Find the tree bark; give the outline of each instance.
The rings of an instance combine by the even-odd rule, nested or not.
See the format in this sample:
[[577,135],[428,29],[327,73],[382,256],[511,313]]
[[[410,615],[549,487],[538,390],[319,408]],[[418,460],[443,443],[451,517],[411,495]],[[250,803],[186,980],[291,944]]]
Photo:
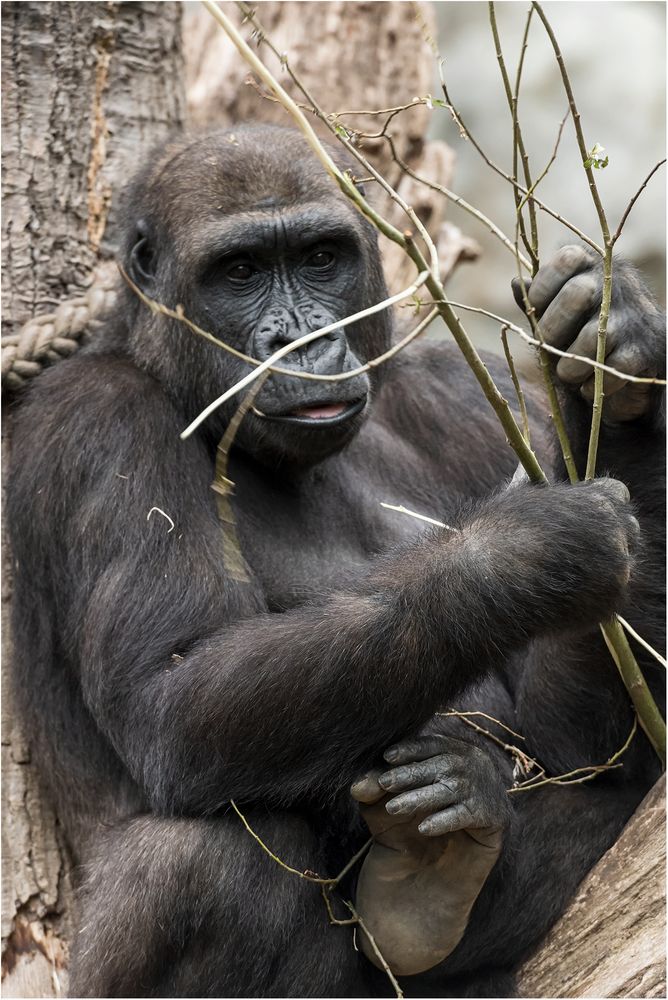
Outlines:
[[653,788],[629,822],[618,840],[582,883],[574,900],[533,957],[526,964],[519,979],[522,995],[528,997],[666,997],[666,865],[665,776]]
[[[3,334],[10,334],[32,317],[51,312],[61,300],[80,294],[90,283],[94,267],[109,254],[115,238],[117,207],[115,193],[152,145],[181,123],[185,103],[182,83],[181,6],[173,3],[23,3],[3,3],[2,36],[3,86],[3,285],[4,307]],[[69,861],[53,810],[41,793],[30,755],[30,737],[13,711],[10,676],[12,655],[8,619],[11,596],[11,561],[6,542],[3,546],[2,801],[2,972],[4,997],[61,996],[66,988],[67,943],[71,925],[72,897]],[[12,412],[8,412],[3,425],[3,463],[6,459]]]

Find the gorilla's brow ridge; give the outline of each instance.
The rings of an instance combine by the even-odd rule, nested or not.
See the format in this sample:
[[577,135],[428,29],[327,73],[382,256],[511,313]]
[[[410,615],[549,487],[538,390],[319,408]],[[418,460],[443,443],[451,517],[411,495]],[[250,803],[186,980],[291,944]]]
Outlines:
[[345,212],[338,216],[330,210],[324,211],[317,206],[309,207],[305,212],[303,208],[278,212],[257,211],[243,212],[222,219],[218,222],[210,221],[200,226],[194,235],[192,248],[200,252],[230,254],[267,247],[267,236],[271,232],[275,243],[277,236],[290,246],[290,235],[295,237],[294,245],[303,246],[315,241],[340,240],[352,241],[359,246],[360,238],[355,219]]

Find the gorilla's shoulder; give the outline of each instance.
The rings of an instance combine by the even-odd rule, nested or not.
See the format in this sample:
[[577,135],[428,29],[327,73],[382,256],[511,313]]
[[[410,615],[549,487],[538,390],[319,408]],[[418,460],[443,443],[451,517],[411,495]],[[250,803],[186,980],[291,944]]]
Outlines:
[[[406,392],[414,390],[418,381],[423,391],[428,391],[430,387],[441,393],[445,390],[454,398],[473,392],[479,394],[482,401],[482,391],[473,371],[456,344],[448,337],[421,340],[409,346],[394,358],[392,364],[387,366],[386,383],[395,389],[402,385]],[[481,350],[479,354],[485,366],[502,390],[512,389],[512,383],[505,363],[501,357],[489,351]]]
[[12,421],[15,449],[56,447],[69,450],[71,445],[87,450],[98,440],[118,437],[121,428],[130,424],[136,427],[159,423],[177,426],[178,422],[173,406],[157,380],[134,365],[128,358],[115,354],[83,353],[59,362],[36,377],[19,395],[13,406]]

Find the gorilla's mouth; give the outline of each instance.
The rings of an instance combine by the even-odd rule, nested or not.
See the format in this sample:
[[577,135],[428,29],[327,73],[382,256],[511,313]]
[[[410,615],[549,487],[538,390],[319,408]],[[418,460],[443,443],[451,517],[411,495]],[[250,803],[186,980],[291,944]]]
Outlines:
[[353,402],[331,402],[315,404],[298,408],[283,414],[268,414],[253,408],[254,412],[264,419],[276,422],[293,424],[305,426],[331,427],[343,424],[358,414],[364,409],[367,400],[365,396]]

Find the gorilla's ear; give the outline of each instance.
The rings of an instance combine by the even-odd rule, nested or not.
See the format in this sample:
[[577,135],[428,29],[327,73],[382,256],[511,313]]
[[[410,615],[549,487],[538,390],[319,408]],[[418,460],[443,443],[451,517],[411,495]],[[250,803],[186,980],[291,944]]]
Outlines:
[[156,272],[157,256],[148,225],[144,220],[138,220],[135,229],[135,236],[129,257],[128,269],[131,278],[141,289],[148,290],[153,286]]

